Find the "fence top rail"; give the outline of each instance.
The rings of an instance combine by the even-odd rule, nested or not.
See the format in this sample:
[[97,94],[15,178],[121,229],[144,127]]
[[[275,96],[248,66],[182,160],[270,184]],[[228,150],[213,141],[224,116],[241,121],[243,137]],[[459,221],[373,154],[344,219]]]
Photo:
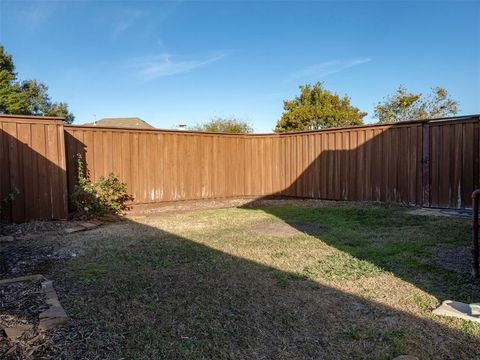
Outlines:
[[[111,131],[120,132],[143,132],[164,133],[184,135],[222,136],[233,137],[280,137],[312,134],[326,132],[337,132],[375,128],[383,129],[386,128],[410,126],[429,124],[441,124],[452,123],[462,121],[480,121],[480,114],[469,115],[440,118],[436,118],[425,120],[415,120],[389,124],[369,124],[358,126],[354,126],[292,132],[278,133],[262,133],[244,134],[228,133],[208,132],[185,130],[153,129],[122,128],[118,127],[106,127],[91,125],[87,126],[83,125],[69,125],[65,124],[65,129]],[[0,114],[0,121],[13,122],[22,122],[33,123],[37,121],[46,122],[57,124],[63,124],[64,117],[44,116],[18,115],[6,114]]]
[[5,122],[15,122],[19,123],[21,122],[26,123],[24,122],[32,123],[39,122],[43,124],[48,123],[63,124],[65,119],[63,117],[47,116],[42,116],[22,115],[4,114],[0,114],[0,121]]
[[337,132],[376,128],[384,129],[385,128],[390,128],[410,126],[420,126],[424,124],[435,124],[468,121],[480,121],[480,115],[469,115],[467,116],[463,116],[439,118],[424,120],[415,120],[389,124],[370,124],[358,126],[354,126],[323,129],[293,132],[277,133],[260,133],[244,134],[230,133],[208,132],[185,130],[155,129],[142,129],[134,128],[112,127],[106,127],[91,125],[65,125],[66,130],[92,130],[105,131],[151,133],[162,133],[184,135],[222,136],[233,137],[280,137],[300,135],[305,135],[326,132]]

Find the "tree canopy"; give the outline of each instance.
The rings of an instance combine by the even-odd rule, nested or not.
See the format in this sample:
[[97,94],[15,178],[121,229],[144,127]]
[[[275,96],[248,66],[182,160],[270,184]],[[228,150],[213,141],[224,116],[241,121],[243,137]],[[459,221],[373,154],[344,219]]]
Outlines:
[[233,133],[252,133],[253,131],[249,124],[245,122],[232,117],[228,118],[216,117],[209,121],[202,124],[197,125],[192,128],[192,130],[210,132]]
[[383,102],[378,103],[375,109],[375,117],[382,123],[392,123],[410,120],[421,120],[451,116],[458,113],[458,102],[450,98],[449,94],[445,88],[439,87],[432,88],[432,93],[425,95],[421,93],[410,93],[404,86],[400,86],[393,95],[388,96]]
[[347,96],[342,97],[325,89],[322,82],[318,82],[312,86],[308,84],[300,87],[300,95],[291,100],[285,100],[283,105],[284,111],[276,126],[275,131],[280,132],[314,130],[326,128],[361,125],[363,124],[363,119],[367,114],[350,104],[350,98]]
[[65,122],[70,123],[74,121],[74,115],[69,111],[68,106],[65,102],[53,102],[48,95],[48,87],[44,84],[36,80],[29,80],[21,81],[17,79],[13,58],[10,54],[6,53],[4,47],[0,45],[0,113],[7,114],[29,115],[50,116],[59,116],[65,118]]

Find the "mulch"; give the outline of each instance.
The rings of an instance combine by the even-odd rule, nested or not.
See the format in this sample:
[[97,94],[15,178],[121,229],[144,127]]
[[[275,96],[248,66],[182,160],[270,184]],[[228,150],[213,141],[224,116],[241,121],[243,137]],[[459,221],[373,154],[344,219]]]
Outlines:
[[[5,360],[10,359],[49,359],[53,358],[53,353],[54,345],[48,333],[39,331],[38,326],[39,321],[38,316],[42,311],[46,310],[48,306],[45,302],[45,296],[41,288],[40,281],[23,281],[0,286],[0,329],[0,358]],[[15,328],[22,325],[32,327],[16,339],[8,338],[4,328]]]

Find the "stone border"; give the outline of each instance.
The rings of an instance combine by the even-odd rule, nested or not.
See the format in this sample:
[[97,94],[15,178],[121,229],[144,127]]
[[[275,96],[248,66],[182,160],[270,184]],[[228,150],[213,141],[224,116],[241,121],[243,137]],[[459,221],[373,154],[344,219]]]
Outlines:
[[68,320],[68,317],[65,311],[59,302],[57,294],[53,287],[53,283],[50,279],[41,283],[42,290],[43,290],[46,296],[46,303],[51,306],[46,310],[39,314],[39,329],[43,330],[47,330],[61,326],[66,324]]
[[33,275],[0,280],[0,286],[6,285],[17,282],[32,281],[41,281],[41,288],[46,297],[45,303],[49,305],[49,308],[39,314],[39,330],[49,330],[66,324],[68,320],[68,317],[65,311],[59,302],[57,294],[53,287],[53,281],[46,279],[41,273],[36,275]]
[[40,274],[36,274],[36,275],[23,276],[21,277],[11,278],[0,280],[0,286],[9,284],[17,282],[32,281],[43,281],[47,280],[44,276]]

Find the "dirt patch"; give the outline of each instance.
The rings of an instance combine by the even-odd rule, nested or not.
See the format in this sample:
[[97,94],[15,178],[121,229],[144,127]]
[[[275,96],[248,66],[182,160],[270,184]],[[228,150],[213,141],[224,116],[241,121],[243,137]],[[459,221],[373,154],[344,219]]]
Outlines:
[[256,233],[260,235],[272,236],[279,237],[288,237],[295,236],[301,234],[308,234],[310,235],[317,234],[325,229],[321,226],[316,224],[290,224],[282,222],[262,222],[252,226],[251,230]]
[[55,250],[52,246],[40,247],[29,241],[25,241],[22,245],[16,243],[12,243],[0,246],[0,277],[15,275],[21,275],[37,273],[47,273],[53,264],[56,262],[67,260],[78,255],[76,251],[65,249],[59,249]]
[[105,223],[110,223],[124,220],[122,216],[113,215],[105,214],[107,215],[91,216],[79,216],[68,220],[46,221],[32,221],[19,224],[0,222],[0,237],[14,237],[15,240],[34,240],[42,236],[51,235],[61,235],[68,234],[79,231],[89,230],[98,227]]
[[153,217],[166,214],[177,214],[207,210],[232,208],[236,207],[241,208],[254,208],[268,206],[298,206],[314,208],[360,206],[363,208],[401,206],[397,204],[390,204],[371,202],[347,202],[327,200],[313,199],[296,198],[277,196],[279,197],[259,198],[250,197],[242,198],[218,199],[192,200],[186,200],[152,204],[151,205],[141,204],[133,205],[127,213],[127,218],[134,219]]
[[179,214],[197,211],[242,207],[255,200],[251,198],[234,198],[232,199],[222,199],[214,200],[210,199],[204,200],[188,200],[159,203],[148,205],[143,204],[133,205],[127,214],[127,218],[134,219],[149,217],[153,217],[166,214]]
[[424,216],[447,217],[455,217],[471,219],[472,215],[472,209],[448,209],[426,208],[417,208],[407,212],[412,215]]
[[23,224],[3,223],[0,224],[0,235],[11,235],[16,237],[25,235],[29,234],[52,233],[56,233],[69,225],[69,221],[30,221],[32,222],[21,223]]
[[447,270],[456,272],[461,274],[470,273],[471,257],[471,248],[464,246],[459,247],[455,246],[437,246],[434,251],[435,257],[435,263],[439,266]]

